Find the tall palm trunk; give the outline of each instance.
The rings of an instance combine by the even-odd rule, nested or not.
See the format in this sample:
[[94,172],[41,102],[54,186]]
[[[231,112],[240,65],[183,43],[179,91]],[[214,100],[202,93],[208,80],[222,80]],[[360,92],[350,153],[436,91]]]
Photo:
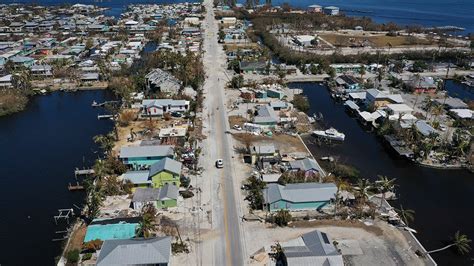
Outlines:
[[429,254],[434,253],[445,250],[455,245],[454,243],[452,244],[450,244],[442,248],[437,249],[429,251],[426,253]]

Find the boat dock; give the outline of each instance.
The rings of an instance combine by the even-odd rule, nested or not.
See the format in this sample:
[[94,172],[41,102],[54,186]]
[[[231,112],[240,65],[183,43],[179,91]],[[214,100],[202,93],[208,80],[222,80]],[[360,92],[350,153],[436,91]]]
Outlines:
[[73,191],[84,190],[84,186],[79,184],[79,182],[76,182],[76,184],[73,184],[69,183],[68,185],[68,189],[69,191]]
[[74,173],[75,177],[83,175],[91,175],[95,173],[94,169],[82,169],[76,168],[74,171]]
[[105,119],[113,119],[114,117],[114,115],[107,115],[103,114],[105,115],[98,115],[97,118],[98,120]]
[[120,103],[120,101],[107,101],[100,103],[95,102],[97,101],[93,101],[91,105],[93,107],[102,107],[108,104],[113,104]]

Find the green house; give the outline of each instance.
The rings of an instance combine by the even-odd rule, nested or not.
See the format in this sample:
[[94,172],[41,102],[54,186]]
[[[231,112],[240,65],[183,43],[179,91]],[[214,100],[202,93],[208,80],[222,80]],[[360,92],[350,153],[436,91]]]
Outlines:
[[148,204],[152,204],[159,209],[172,207],[176,207],[177,205],[178,191],[178,187],[174,185],[170,184],[166,184],[161,188],[137,188],[133,196],[132,202],[134,210],[141,210],[144,206]]
[[271,212],[283,209],[291,211],[310,210],[316,210],[322,208],[333,200],[337,192],[337,186],[333,183],[302,183],[288,184],[284,186],[275,183],[271,183],[263,190],[264,202],[264,209],[265,209]]
[[165,158],[151,165],[149,172],[149,180],[151,180],[153,188],[159,188],[163,187],[167,184],[171,184],[180,187],[180,179],[181,173],[182,163],[170,158]]

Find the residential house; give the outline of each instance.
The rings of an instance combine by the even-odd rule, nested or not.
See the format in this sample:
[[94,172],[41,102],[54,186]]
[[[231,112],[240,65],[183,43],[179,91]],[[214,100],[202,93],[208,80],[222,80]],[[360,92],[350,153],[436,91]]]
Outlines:
[[170,158],[164,158],[151,165],[149,172],[149,178],[152,182],[152,186],[155,188],[159,188],[163,187],[168,184],[174,185],[178,187],[180,186],[180,179],[181,175],[182,163]]
[[450,97],[446,97],[448,98],[435,99],[435,103],[443,105],[446,109],[467,109],[468,107],[468,106],[465,102],[458,98]]
[[99,73],[83,73],[81,76],[81,81],[84,82],[95,82],[99,81]]
[[373,106],[374,108],[378,108],[387,106],[389,104],[393,104],[397,103],[399,104],[404,102],[403,99],[400,94],[388,94],[377,89],[370,89],[366,91],[366,104],[369,106]]
[[267,62],[263,61],[258,61],[254,62],[250,61],[241,61],[239,64],[239,68],[242,73],[254,73],[261,74],[265,72],[267,64]]
[[166,184],[161,188],[137,188],[134,193],[132,201],[133,207],[136,210],[141,210],[144,206],[148,204],[152,204],[156,208],[158,209],[170,207],[177,207],[178,189],[175,185],[170,184]]
[[273,128],[276,126],[279,121],[279,117],[278,116],[273,109],[268,105],[259,105],[255,108],[257,108],[257,113],[258,114],[253,117],[253,123],[256,124],[266,127]]
[[269,105],[272,109],[276,111],[291,110],[292,108],[292,104],[287,102],[281,101],[273,101],[269,103]]
[[410,90],[418,93],[427,92],[432,92],[436,91],[437,87],[437,85],[435,81],[432,77],[414,76],[413,78],[405,82],[405,84]]
[[160,92],[169,94],[174,95],[178,93],[181,87],[181,82],[168,72],[157,68],[149,72],[145,77],[146,87],[148,91],[155,92]]
[[184,100],[162,99],[147,99],[142,101],[142,111],[141,116],[147,117],[151,116],[154,117],[158,116],[162,116],[167,113],[175,113],[173,112],[181,113],[188,112],[190,105],[189,101]]
[[331,64],[330,67],[334,69],[336,72],[337,73],[341,73],[350,72],[359,73],[363,66],[362,64]]
[[19,33],[23,31],[24,23],[18,22],[12,22],[9,26],[11,32],[14,33]]
[[19,56],[14,56],[8,59],[15,65],[15,67],[19,66],[23,66],[27,68],[30,68],[33,64],[34,66],[35,59],[31,57]]
[[419,120],[415,122],[415,126],[416,128],[423,136],[427,137],[431,135],[439,133],[433,127],[429,125],[427,121],[421,120]]
[[321,174],[323,170],[322,169],[319,165],[315,159],[310,158],[306,158],[304,159],[292,161],[289,162],[289,171],[301,172],[301,171],[305,173],[305,176],[310,176],[317,175]]
[[351,75],[342,75],[336,78],[336,83],[338,86],[343,87],[346,92],[351,92],[356,91],[361,89],[359,79],[358,79]]
[[263,190],[264,202],[264,209],[272,212],[284,209],[292,211],[309,210],[316,210],[321,208],[328,204],[332,200],[334,199],[338,189],[334,183],[295,183],[293,184],[288,184],[285,186],[277,184],[268,184],[266,188]]
[[473,117],[474,111],[473,111],[469,109],[450,109],[449,112],[454,118],[460,119],[464,119],[468,120],[473,119]]
[[275,163],[280,161],[281,159],[278,151],[273,144],[269,144],[265,145],[259,145],[251,147],[250,153],[251,157],[251,163],[254,164],[258,162],[262,162]]
[[327,15],[333,16],[338,15],[339,15],[339,7],[333,6],[328,6],[323,8],[323,12]]
[[261,174],[260,176],[260,180],[268,184],[269,183],[277,183],[280,178],[282,174],[280,173],[271,173],[267,174]]
[[102,219],[95,219],[91,222],[87,228],[86,234],[84,239],[84,243],[95,240],[100,240],[102,241],[116,239],[133,239],[136,235],[136,230],[141,219],[140,217],[133,217],[129,218],[124,218]]
[[315,230],[302,235],[296,239],[290,240],[286,242],[281,242],[280,244],[284,253],[287,265],[297,266],[312,265],[320,265],[343,266],[344,264],[342,255],[334,245],[332,239],[325,233],[318,230]]
[[220,20],[220,24],[225,27],[231,27],[235,26],[237,22],[237,18],[235,17],[224,17]]
[[162,237],[148,238],[146,239],[140,238],[121,240],[105,240],[99,252],[96,266],[114,266],[147,265],[166,266],[170,264],[171,244],[171,237],[169,236]]
[[34,64],[36,65],[31,66],[30,71],[32,75],[32,76],[39,77],[51,77],[52,75],[52,68],[50,65],[44,64],[38,65]]
[[145,188],[150,187],[152,186],[152,182],[149,178],[149,171],[147,170],[142,170],[138,171],[128,171],[121,176],[121,177],[124,182],[127,181],[131,182],[133,185],[132,191],[134,191],[139,188]]
[[321,13],[322,11],[322,6],[318,5],[312,5],[308,6],[308,11],[314,13]]
[[267,97],[272,98],[283,99],[285,96],[284,92],[278,89],[274,88],[270,88],[266,91],[267,93]]
[[174,158],[174,147],[170,145],[151,145],[149,146],[128,146],[120,148],[120,153],[119,157],[124,164],[134,169],[148,168],[148,167],[164,158]]
[[10,75],[7,75],[0,77],[0,87],[1,89],[10,88],[13,86],[13,75],[9,74]]

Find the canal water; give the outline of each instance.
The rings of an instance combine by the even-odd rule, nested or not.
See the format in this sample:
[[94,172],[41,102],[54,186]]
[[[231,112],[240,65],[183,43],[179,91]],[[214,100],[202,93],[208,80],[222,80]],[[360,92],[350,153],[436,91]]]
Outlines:
[[[324,117],[324,122],[328,127],[332,126],[347,135],[344,143],[332,146],[312,144],[308,145],[315,157],[330,156],[337,158],[340,163],[348,164],[356,167],[363,177],[369,178],[373,181],[377,179],[377,175],[385,175],[391,178],[396,178],[396,192],[399,200],[392,205],[397,208],[401,203],[405,209],[411,209],[415,211],[415,220],[412,227],[418,231],[417,236],[427,250],[442,247],[454,234],[458,230],[468,235],[470,239],[474,239],[474,213],[472,208],[474,191],[474,174],[464,170],[441,170],[421,167],[391,155],[374,134],[363,129],[355,119],[350,117],[345,111],[343,105],[334,103],[325,86],[314,83],[291,83],[290,88],[302,88],[304,93],[309,99],[311,106],[310,114],[321,112]],[[433,255],[434,259],[441,265],[472,265],[473,252],[467,256],[460,256],[448,250]],[[450,82],[448,87],[457,85]]]
[[56,226],[53,217],[61,208],[73,208],[73,203],[82,207],[84,192],[69,192],[67,188],[68,183],[74,181],[73,171],[75,167],[90,166],[98,155],[97,148],[91,137],[111,131],[113,122],[107,120],[97,120],[97,114],[105,111],[92,108],[91,104],[94,99],[99,102],[113,98],[108,91],[83,91],[79,92],[55,92],[51,94],[34,97],[23,112],[0,118],[0,196],[0,265],[52,265],[56,256],[61,252],[60,242],[52,242],[52,238],[61,238],[64,234],[55,234],[56,231],[64,230],[64,226]]

